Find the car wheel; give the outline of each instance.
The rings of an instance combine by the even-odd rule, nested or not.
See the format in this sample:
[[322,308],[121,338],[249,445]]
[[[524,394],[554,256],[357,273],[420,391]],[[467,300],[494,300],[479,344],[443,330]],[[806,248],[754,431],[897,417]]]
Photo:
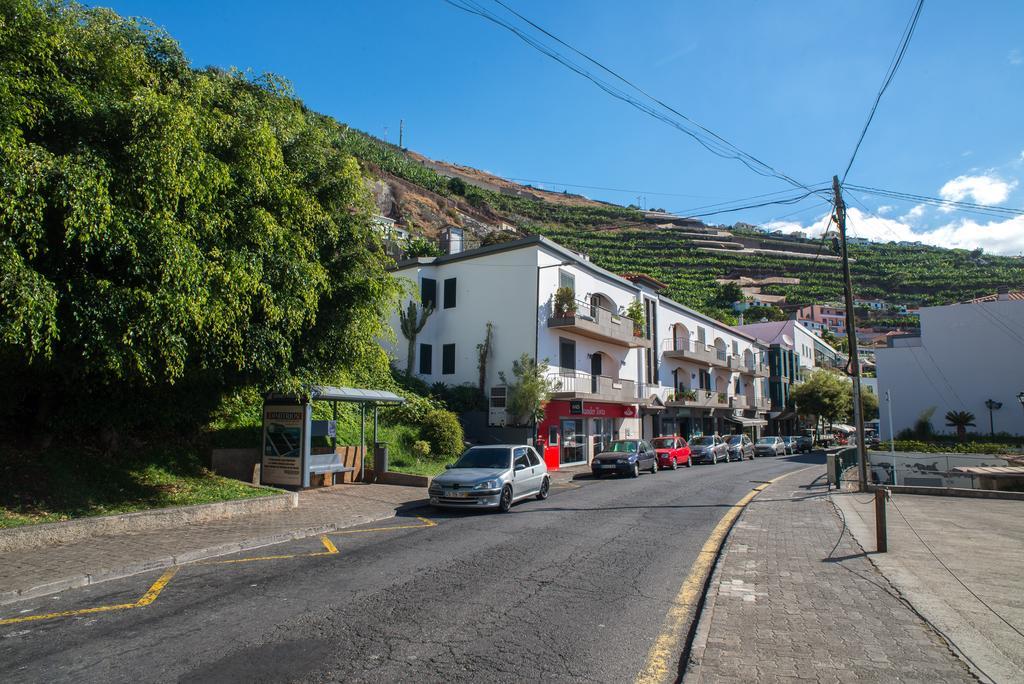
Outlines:
[[718,459],[717,452],[713,452],[712,465],[717,465],[718,461]]
[[635,478],[639,477],[640,471],[639,462],[635,463],[631,472],[631,477]]
[[650,470],[651,474],[656,474],[659,470],[657,458],[652,461],[651,472]]
[[550,482],[549,477],[545,476],[542,481],[540,489],[537,495],[537,500],[544,500],[549,497],[550,486]]
[[677,459],[672,457],[670,466],[671,470],[678,470],[678,466]]
[[513,495],[511,486],[506,485],[502,492],[499,505],[499,509],[501,512],[506,513],[510,510],[512,503]]
[[686,467],[688,468],[692,467],[692,456],[688,456],[687,459],[686,463]]

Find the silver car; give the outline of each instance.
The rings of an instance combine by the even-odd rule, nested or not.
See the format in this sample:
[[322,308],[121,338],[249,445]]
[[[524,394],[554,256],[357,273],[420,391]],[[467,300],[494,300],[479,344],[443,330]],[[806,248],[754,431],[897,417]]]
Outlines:
[[766,456],[786,456],[786,447],[782,438],[777,436],[766,436],[758,439],[754,446],[755,455],[759,457]]
[[718,434],[691,438],[689,442],[691,449],[691,460],[695,463],[703,463],[716,464],[720,461],[728,461],[728,446]]
[[550,490],[550,477],[544,462],[532,447],[520,445],[489,445],[472,447],[465,451],[455,463],[446,467],[446,472],[434,478],[429,486],[429,501],[433,506],[456,508],[496,508],[506,513],[514,502],[532,496],[542,500],[547,498]]

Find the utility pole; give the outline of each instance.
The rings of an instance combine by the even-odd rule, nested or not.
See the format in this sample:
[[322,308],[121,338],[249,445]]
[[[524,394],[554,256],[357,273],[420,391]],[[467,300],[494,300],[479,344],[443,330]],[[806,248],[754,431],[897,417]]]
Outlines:
[[835,208],[835,218],[839,232],[845,296],[846,320],[850,360],[850,372],[852,376],[854,425],[856,432],[856,445],[858,456],[860,482],[859,491],[863,492],[867,491],[867,453],[865,441],[861,399],[860,367],[856,334],[856,326],[852,285],[846,239],[846,210],[838,177],[833,176],[833,185]]
[[399,148],[404,149],[403,145],[404,127],[404,120],[400,119],[399,143]]

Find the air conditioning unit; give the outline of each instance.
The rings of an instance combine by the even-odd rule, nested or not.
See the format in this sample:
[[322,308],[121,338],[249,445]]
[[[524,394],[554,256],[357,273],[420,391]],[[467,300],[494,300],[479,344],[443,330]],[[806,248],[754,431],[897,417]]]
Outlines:
[[490,392],[488,414],[488,425],[492,427],[505,427],[508,421],[508,416],[506,408],[507,388],[504,386],[496,386],[491,388]]

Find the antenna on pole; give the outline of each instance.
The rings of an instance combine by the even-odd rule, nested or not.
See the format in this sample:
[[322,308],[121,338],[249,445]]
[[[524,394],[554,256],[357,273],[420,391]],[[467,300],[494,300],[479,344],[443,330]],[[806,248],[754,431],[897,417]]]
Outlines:
[[399,148],[404,149],[403,143],[404,131],[404,120],[400,118],[399,141]]

